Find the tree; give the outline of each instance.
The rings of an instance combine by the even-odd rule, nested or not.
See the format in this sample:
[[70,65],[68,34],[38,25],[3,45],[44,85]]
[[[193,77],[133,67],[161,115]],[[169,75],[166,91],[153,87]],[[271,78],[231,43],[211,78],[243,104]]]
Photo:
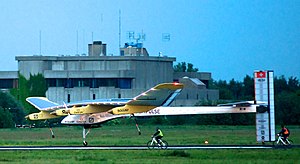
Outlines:
[[193,68],[193,64],[189,63],[188,64],[187,72],[198,72],[198,68]]
[[182,62],[180,63],[179,63],[173,67],[175,73],[176,72],[198,72],[199,69],[197,68],[193,68],[193,64],[189,63],[186,65],[186,62]]
[[275,89],[275,114],[276,122],[280,124],[290,124],[299,125],[300,123],[300,84],[298,79],[293,77],[290,77],[287,81],[284,76],[280,76],[279,78],[275,77],[274,81]]
[[182,63],[179,63],[173,67],[175,73],[176,72],[186,72],[186,63],[184,62],[180,62]]
[[232,93],[234,101],[235,100],[240,100],[241,96],[242,89],[242,85],[241,82],[236,81],[233,79],[231,80],[230,80],[229,84],[228,88],[229,86],[228,90],[229,88]]
[[37,112],[39,111],[31,105],[26,101],[26,98],[32,96],[38,96],[45,97],[45,94],[48,88],[47,85],[46,81],[42,74],[32,75],[31,74],[29,80],[26,79],[23,75],[19,74],[19,85],[17,89],[11,89],[11,93],[16,99],[20,101],[24,108],[26,114]]
[[22,105],[24,109],[24,112],[28,114],[32,110],[29,110],[33,108],[30,104],[26,102],[26,98],[29,97],[30,93],[30,90],[28,86],[28,82],[24,76],[20,74],[19,73],[18,84],[18,88],[11,89],[10,92]]
[[279,78],[277,77],[274,78],[274,89],[276,94],[278,94],[282,92],[283,91],[287,91],[288,89],[287,81],[286,80],[284,76],[280,76]]
[[212,84],[214,85],[210,86],[214,89],[218,89],[219,91],[219,95],[220,99],[225,100],[231,100],[233,99],[233,95],[230,89],[228,84],[227,84],[226,80],[221,80],[217,81],[213,81]]
[[5,109],[1,107],[0,108],[0,128],[9,128],[13,127],[14,124],[11,113],[7,110],[9,109]]
[[[275,96],[275,111],[276,117],[275,115],[276,121],[277,123],[282,124],[287,124],[292,125],[290,124],[299,125],[300,123],[300,96],[297,95],[297,93],[293,92],[292,93],[286,92],[285,91]],[[298,93],[300,91],[299,89]]]
[[47,84],[45,79],[42,74],[38,74],[36,75],[30,75],[30,77],[28,81],[28,85],[30,92],[30,96],[38,96],[45,97],[45,94],[48,88],[47,89]]
[[22,124],[22,123],[24,120],[24,112],[22,107],[15,99],[15,98],[8,93],[6,93],[0,92],[0,128],[4,128],[13,127],[14,124]]
[[255,95],[254,88],[254,79],[248,75],[247,74],[243,81],[242,95],[243,95],[242,99],[247,100],[254,100]]

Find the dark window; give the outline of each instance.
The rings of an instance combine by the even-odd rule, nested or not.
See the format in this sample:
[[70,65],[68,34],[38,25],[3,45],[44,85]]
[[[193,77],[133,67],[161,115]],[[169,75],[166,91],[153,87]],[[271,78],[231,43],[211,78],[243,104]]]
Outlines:
[[96,98],[96,95],[94,93],[93,95],[93,100],[97,99]]
[[67,88],[80,87],[88,87],[92,88],[107,87],[112,87],[124,89],[131,89],[132,85],[132,79],[126,78],[99,78],[95,79],[89,78],[67,78],[69,79],[63,78],[49,78],[51,79],[47,79],[48,86],[51,87],[63,87]]
[[73,79],[74,88],[75,87],[81,87],[82,85],[82,80],[80,79]]
[[56,87],[65,87],[66,81],[66,79],[56,79]]
[[49,78],[51,79],[46,79],[47,83],[49,87],[59,87],[72,88],[73,86],[72,79],[58,78]]
[[56,87],[56,79],[46,79],[47,82],[49,87]]
[[8,89],[9,88],[13,88],[13,83],[14,85],[13,79],[1,79],[0,82],[0,88]]
[[131,81],[133,80],[129,79],[118,79],[118,88],[123,89],[131,89]]
[[66,79],[66,83],[65,88],[73,88],[74,87],[73,83],[73,79]]
[[68,94],[68,98],[67,100],[68,104],[71,100],[70,99],[70,94]]

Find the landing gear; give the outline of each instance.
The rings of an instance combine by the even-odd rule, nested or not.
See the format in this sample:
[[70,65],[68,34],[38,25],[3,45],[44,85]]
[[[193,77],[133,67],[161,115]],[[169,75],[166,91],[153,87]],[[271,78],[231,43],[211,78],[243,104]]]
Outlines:
[[134,119],[136,125],[137,131],[138,129],[138,134],[141,135],[141,131],[138,125],[138,123],[135,116],[134,115],[133,113],[132,116]]
[[51,123],[47,120],[45,120],[45,123],[47,123],[49,127],[49,129],[51,133],[51,137],[54,138],[55,138],[54,132],[53,132]]
[[54,133],[51,127],[50,130],[52,138],[56,138],[55,137]]
[[[86,137],[89,133],[91,129],[91,127],[85,126],[83,128],[83,145],[86,146],[88,145],[88,142],[86,141]],[[86,129],[88,128],[88,130],[86,133]]]
[[85,141],[83,141],[83,145],[86,146],[89,144]]

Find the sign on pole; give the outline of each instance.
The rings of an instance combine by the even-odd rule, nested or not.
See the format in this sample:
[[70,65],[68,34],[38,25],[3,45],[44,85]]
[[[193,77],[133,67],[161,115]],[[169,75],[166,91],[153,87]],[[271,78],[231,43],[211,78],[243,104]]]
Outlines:
[[255,71],[254,75],[255,95],[255,100],[256,102],[261,101],[265,103],[265,106],[261,106],[257,107],[256,118],[256,127],[257,141],[260,142],[268,142],[275,141],[275,123],[274,92],[274,72],[272,71]]

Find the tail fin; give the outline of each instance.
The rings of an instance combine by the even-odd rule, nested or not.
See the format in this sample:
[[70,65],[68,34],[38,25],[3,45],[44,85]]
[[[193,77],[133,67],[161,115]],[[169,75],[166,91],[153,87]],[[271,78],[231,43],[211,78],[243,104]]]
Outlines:
[[44,97],[29,97],[27,98],[26,99],[27,103],[28,102],[36,108],[42,111],[52,107],[58,106],[59,104],[53,102]]

